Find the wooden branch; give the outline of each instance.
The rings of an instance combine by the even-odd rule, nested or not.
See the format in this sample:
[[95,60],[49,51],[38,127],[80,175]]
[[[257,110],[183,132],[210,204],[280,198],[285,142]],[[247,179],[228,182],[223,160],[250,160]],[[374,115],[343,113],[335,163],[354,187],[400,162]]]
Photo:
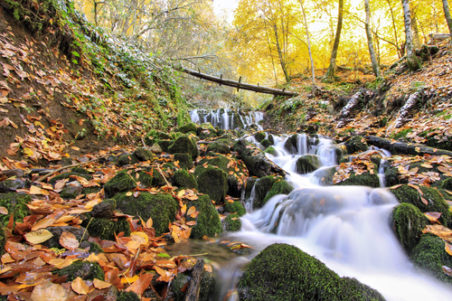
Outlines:
[[391,140],[379,137],[373,136],[366,136],[367,143],[378,147],[383,148],[393,153],[404,154],[418,155],[422,155],[426,154],[439,156],[442,155],[452,156],[452,151],[444,150],[431,147],[420,144],[414,144],[395,141],[395,142]]
[[227,86],[239,89],[247,90],[267,94],[271,94],[277,96],[281,96],[294,97],[298,95],[298,93],[277,89],[248,84],[246,83],[242,83],[239,81],[235,81],[221,78],[202,73],[198,71],[193,70],[182,67],[173,67],[180,71],[205,80],[221,84]]

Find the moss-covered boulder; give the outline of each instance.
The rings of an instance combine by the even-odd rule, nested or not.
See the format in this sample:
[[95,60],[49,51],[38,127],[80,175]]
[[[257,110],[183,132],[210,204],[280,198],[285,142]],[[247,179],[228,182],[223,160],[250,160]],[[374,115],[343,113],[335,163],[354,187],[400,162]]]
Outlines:
[[126,153],[119,155],[115,160],[115,164],[120,167],[125,166],[131,164],[137,163],[138,161],[138,160],[133,154],[127,153]]
[[196,159],[198,155],[198,149],[195,140],[188,136],[184,135],[175,140],[168,148],[168,152],[173,154],[178,153],[187,153],[191,155],[192,159]]
[[253,189],[258,179],[253,177],[248,177],[245,183],[245,199],[249,199],[251,195]]
[[284,146],[285,150],[292,154],[297,154],[298,152],[298,135],[296,134],[294,134],[285,141]]
[[271,146],[273,144],[267,139],[265,139],[261,141],[261,145],[265,148],[267,148]]
[[278,179],[273,184],[271,188],[267,193],[265,196],[264,201],[263,199],[264,204],[271,198],[276,195],[282,194],[286,194],[287,195],[294,189],[292,185],[291,185],[286,181],[282,179]]
[[260,142],[264,140],[266,137],[266,136],[265,132],[257,132],[254,136],[254,137],[256,140],[256,141]]
[[174,182],[177,187],[182,188],[197,188],[198,186],[195,177],[186,170],[184,169],[180,169],[175,172],[175,173],[173,177]]
[[79,277],[85,280],[92,280],[97,279],[104,280],[104,273],[100,265],[96,262],[77,261],[66,267],[59,270],[52,272],[60,276],[67,276],[67,281],[72,281],[78,277]]
[[226,154],[230,153],[231,145],[232,144],[229,140],[223,139],[219,139],[221,140],[218,140],[209,144],[207,148],[207,153],[210,152],[225,154]]
[[364,137],[360,136],[354,136],[345,142],[345,144],[348,154],[352,154],[358,152],[363,152],[368,150],[368,145]]
[[123,213],[135,216],[140,216],[144,221],[151,217],[153,221],[153,226],[157,235],[161,234],[168,231],[168,226],[171,221],[173,221],[178,210],[178,204],[174,198],[169,194],[165,193],[153,194],[146,192],[141,192],[137,197],[124,193],[120,193],[115,196],[117,209],[121,210]]
[[397,168],[392,166],[389,166],[384,169],[384,172],[385,186],[388,187],[394,186],[402,183],[406,183],[408,181],[401,178],[401,175]]
[[169,152],[169,150],[170,146],[175,142],[172,140],[160,140],[159,139],[158,144],[163,152]]
[[314,171],[320,167],[320,162],[319,158],[315,155],[306,155],[299,158],[296,163],[296,169],[298,173],[302,174],[306,174]]
[[402,203],[394,209],[393,214],[393,228],[398,239],[406,251],[410,253],[411,251],[417,244],[422,235],[422,231],[428,222],[426,218],[418,208],[411,204],[407,203]]
[[221,222],[218,213],[209,196],[203,195],[198,198],[198,200],[192,202],[189,206],[194,205],[199,213],[197,217],[194,219],[190,217],[187,219],[192,220],[196,220],[196,225],[192,228],[191,237],[194,238],[201,238],[206,235],[212,237],[217,235],[221,233]]
[[123,291],[119,293],[117,297],[117,301],[140,301],[140,297],[135,293],[133,292],[129,292]]
[[242,216],[246,214],[246,210],[240,201],[236,201],[232,202],[227,202],[224,207],[226,212],[237,214],[238,216]]
[[174,154],[174,160],[179,161],[179,166],[182,168],[187,169],[191,169],[193,166],[193,160],[191,156],[187,153],[178,153]]
[[126,236],[130,235],[131,232],[129,224],[125,218],[112,219],[108,218],[93,218],[83,223],[87,228],[87,230],[90,236],[97,237],[107,240],[115,240],[115,236],[122,232]]
[[191,132],[195,134],[197,133],[197,125],[194,123],[191,122],[178,128],[178,131],[185,134]]
[[380,187],[380,182],[378,176],[374,173],[366,172],[364,173],[359,175],[354,173],[351,174],[350,177],[345,180],[341,182],[336,184],[337,185],[351,185],[366,186],[373,187],[377,188]]
[[254,209],[258,209],[264,206],[265,203],[264,200],[267,194],[271,189],[273,185],[273,184],[279,179],[273,176],[267,176],[261,178],[256,181],[255,186],[255,197],[253,201],[253,207]]
[[79,243],[80,243],[80,247],[82,248],[89,245],[87,241],[89,237],[86,232],[85,234],[86,229],[82,227],[62,226],[60,227],[49,227],[45,229],[52,233],[53,237],[42,243],[44,245],[49,248],[60,248],[64,247],[60,245],[59,240],[61,236],[64,232],[67,232],[73,234],[76,238]]
[[419,242],[413,250],[411,256],[414,263],[418,266],[434,274],[437,278],[447,282],[452,283],[452,277],[448,276],[444,273],[442,268],[443,266],[452,267],[452,256],[446,253],[445,248],[445,243],[441,238],[428,234],[422,236]]
[[0,193],[0,206],[5,207],[8,211],[8,215],[0,215],[0,227],[6,226],[8,223],[11,215],[15,216],[14,217],[14,221],[22,221],[25,216],[29,215],[29,210],[26,204],[31,201],[31,197],[27,194],[23,194],[10,192],[11,193]]
[[264,152],[272,155],[275,156],[278,154],[276,150],[273,146],[269,146],[271,147],[267,147],[264,151]]
[[[217,167],[225,172],[229,172],[228,166],[230,159],[224,155],[209,153],[206,157],[199,161],[195,173],[197,175],[204,169],[208,167]],[[203,166],[208,166],[206,167]]]
[[215,202],[219,202],[223,201],[226,195],[228,189],[228,185],[227,174],[222,170],[218,168],[214,167],[210,167],[200,170],[197,176],[198,187],[200,192],[208,194]]
[[412,204],[418,208],[423,212],[439,212],[442,214],[439,220],[442,224],[446,226],[450,226],[452,222],[452,219],[448,204],[445,201],[437,189],[430,187],[423,186],[419,186],[420,192],[416,189],[407,185],[403,185],[391,190],[394,195],[395,195],[399,202],[404,203],[408,203]]
[[[180,273],[174,278],[170,287],[170,299],[176,301],[181,301],[185,300],[187,288],[191,279],[192,271],[187,271],[183,273]],[[199,291],[199,295],[197,301],[207,301],[211,300],[215,292],[215,278],[212,273],[206,271],[202,271],[201,280]]]
[[60,180],[67,179],[75,179],[75,176],[82,177],[88,180],[92,180],[92,176],[87,172],[86,173],[84,172],[82,173],[78,171],[80,171],[84,169],[79,169],[76,171],[72,171],[63,173],[51,178],[49,181],[49,183],[54,184],[58,181]]
[[240,230],[242,225],[241,222],[240,217],[236,214],[231,214],[227,216],[224,221],[224,227],[226,231],[231,232],[235,232]]
[[104,189],[106,197],[108,198],[112,197],[117,193],[127,191],[135,188],[136,187],[136,183],[132,177],[125,171],[122,171],[118,173],[104,185]]
[[148,161],[152,159],[153,155],[151,151],[142,147],[137,149],[136,149],[133,154],[134,157],[139,161]]
[[[331,301],[336,300],[384,300],[382,296],[376,291],[364,285],[359,283],[349,286],[350,282],[348,278],[342,279],[334,272],[328,268],[321,262],[315,258],[305,253],[296,247],[284,244],[273,244],[265,249],[254,258],[246,268],[238,284],[239,300],[276,300],[280,301],[285,300],[326,300]],[[350,299],[349,295],[355,296]]]
[[246,142],[244,139],[237,141],[234,145],[233,149],[238,153],[240,159],[242,159],[246,166],[251,176],[263,177],[271,174],[272,166],[265,156],[265,153],[259,149],[254,147]]

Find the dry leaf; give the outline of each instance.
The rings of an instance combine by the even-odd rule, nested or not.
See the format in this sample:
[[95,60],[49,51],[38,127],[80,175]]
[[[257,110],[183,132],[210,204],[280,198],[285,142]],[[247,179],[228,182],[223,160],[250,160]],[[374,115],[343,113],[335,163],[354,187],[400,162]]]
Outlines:
[[6,207],[0,206],[0,215],[8,215],[8,209]]
[[446,242],[445,245],[445,249],[447,253],[451,256],[452,256],[452,245]]
[[148,289],[151,282],[154,276],[154,274],[150,273],[144,273],[139,277],[140,278],[125,290],[128,292],[135,292],[139,297],[143,294],[146,289]]
[[75,236],[74,234],[64,231],[60,237],[59,241],[60,245],[69,250],[74,250],[78,248],[79,246],[79,242]]
[[152,228],[153,224],[153,221],[151,217],[146,221],[145,225],[147,229],[148,227],[148,229]]
[[27,241],[28,242],[33,245],[42,243],[48,240],[53,237],[53,234],[49,231],[45,229],[41,229],[39,230],[30,232],[25,234],[24,236]]
[[76,279],[72,281],[71,286],[72,290],[77,293],[81,295],[85,295],[89,293],[90,289],[89,287],[81,277],[77,277]]
[[96,289],[103,289],[111,287],[112,284],[109,283],[98,279],[96,277],[93,281],[93,284]]
[[439,221],[438,221],[442,214],[443,213],[437,212],[425,212],[424,214],[431,223],[438,223],[439,225]]
[[32,301],[65,301],[68,299],[68,295],[66,290],[60,284],[56,284],[49,282],[45,282],[36,286],[33,290],[30,299]]

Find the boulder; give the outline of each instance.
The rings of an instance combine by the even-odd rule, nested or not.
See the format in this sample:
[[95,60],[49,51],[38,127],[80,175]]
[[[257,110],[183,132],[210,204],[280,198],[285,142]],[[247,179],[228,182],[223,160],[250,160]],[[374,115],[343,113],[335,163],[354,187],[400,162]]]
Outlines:
[[421,211],[413,205],[408,203],[402,203],[396,207],[393,211],[393,228],[398,239],[406,251],[410,253],[411,251],[417,244],[422,235],[422,231],[426,225],[427,225],[428,221]]
[[218,168],[214,167],[210,167],[206,168],[202,168],[197,174],[197,179],[199,190],[200,192],[208,194],[212,200],[213,199],[216,203],[223,201],[226,195],[228,189],[228,185],[227,174],[222,170]]
[[306,174],[314,171],[320,167],[320,162],[319,158],[315,155],[306,155],[299,158],[296,163],[296,169],[298,173],[302,174]]
[[191,122],[178,128],[178,131],[185,134],[191,132],[195,134],[197,133],[197,125]]
[[79,277],[85,280],[93,280],[95,279],[104,280],[104,272],[100,266],[97,262],[93,262],[81,261],[79,260],[64,268],[59,270],[54,271],[53,273],[59,276],[67,276],[67,281],[72,281],[78,277]]
[[127,191],[135,188],[136,187],[136,183],[132,177],[125,171],[122,171],[118,173],[104,185],[104,189],[106,197],[108,198],[112,197],[117,193]]
[[191,169],[193,166],[193,160],[191,156],[187,153],[178,153],[174,154],[174,160],[179,161],[179,166],[182,168],[187,169]]
[[352,154],[358,152],[363,152],[368,150],[368,146],[365,138],[361,136],[353,136],[345,142],[345,144],[348,154]]
[[206,195],[198,197],[198,200],[193,201],[190,206],[194,205],[196,209],[199,213],[196,218],[188,217],[187,220],[196,220],[196,225],[192,228],[191,237],[194,238],[201,238],[204,236],[208,236],[212,237],[217,235],[221,233],[221,223],[219,215],[215,207],[212,203],[210,197]]
[[93,218],[91,221],[87,221],[82,224],[86,227],[90,236],[98,237],[105,240],[115,240],[115,236],[122,232],[126,236],[130,235],[131,232],[129,222],[124,218]]
[[188,172],[188,171],[184,169],[180,169],[175,172],[175,173],[173,177],[174,182],[177,187],[182,188],[195,188],[195,190],[198,186],[195,177]]
[[236,201],[232,202],[226,202],[225,207],[225,211],[231,213],[239,215],[237,216],[242,216],[246,214],[246,211],[244,207],[240,201]]
[[173,154],[178,153],[186,153],[190,154],[193,160],[197,158],[198,154],[198,149],[195,141],[191,137],[184,135],[178,138],[169,146],[168,151],[168,152]]
[[369,171],[360,175],[353,173],[350,175],[350,177],[345,180],[341,182],[336,184],[337,185],[353,185],[364,186],[373,187],[377,188],[380,187],[380,182],[378,177],[375,173],[371,174]]
[[236,214],[231,214],[227,216],[224,221],[224,227],[226,231],[231,232],[236,232],[240,230],[242,225],[241,226],[241,221],[239,216]]

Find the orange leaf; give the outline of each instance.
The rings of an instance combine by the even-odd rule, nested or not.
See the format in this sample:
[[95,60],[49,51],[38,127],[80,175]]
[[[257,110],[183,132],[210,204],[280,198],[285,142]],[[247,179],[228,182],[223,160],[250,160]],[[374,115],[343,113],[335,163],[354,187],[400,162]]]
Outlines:
[[160,276],[157,280],[160,281],[164,282],[168,282],[172,280],[173,276],[174,275],[170,272],[158,267],[159,266],[154,266],[153,268],[155,269]]
[[438,221],[442,214],[443,213],[437,212],[425,212],[424,214],[431,223],[438,223],[439,225],[439,221]]
[[155,274],[151,273],[144,273],[139,277],[140,278],[125,290],[128,292],[135,292],[139,297],[143,294],[146,289],[148,289],[151,282]]
[[195,206],[191,206],[188,210],[187,215],[193,217],[193,216],[196,212],[196,208]]
[[74,234],[64,231],[60,237],[59,242],[63,247],[69,250],[74,250],[78,248],[79,246],[79,242],[75,236]]
[[446,242],[445,245],[445,249],[448,254],[452,256],[452,245]]
[[153,221],[151,217],[146,221],[145,227],[149,229],[152,228],[153,224]]
[[89,287],[82,278],[78,277],[76,279],[72,281],[71,286],[72,290],[78,294],[83,295],[85,295],[89,293],[90,289]]
[[109,288],[112,284],[109,283],[98,279],[96,277],[93,281],[93,284],[96,289],[102,289]]
[[68,299],[68,294],[66,290],[59,284],[55,284],[51,282],[47,281],[36,286],[33,290],[31,295],[30,300],[35,301],[46,301],[50,300],[59,301],[64,301]]

